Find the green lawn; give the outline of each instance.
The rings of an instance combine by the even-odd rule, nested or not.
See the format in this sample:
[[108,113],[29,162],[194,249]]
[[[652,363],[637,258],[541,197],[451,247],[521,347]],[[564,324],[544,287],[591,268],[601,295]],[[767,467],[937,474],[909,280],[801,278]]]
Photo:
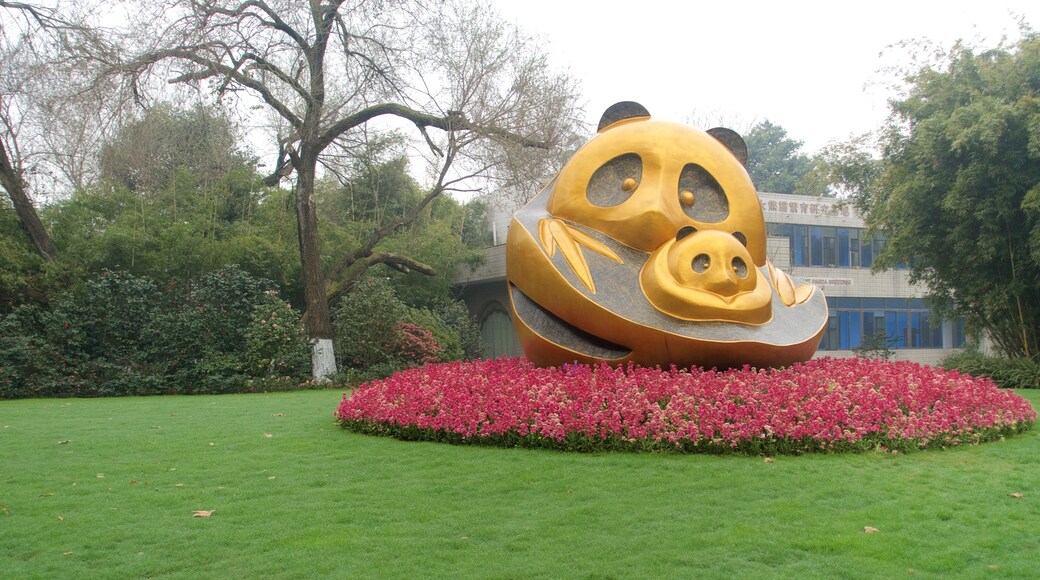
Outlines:
[[[364,577],[576,578],[709,577],[1037,577],[1040,563],[1040,427],[1020,437],[973,447],[895,455],[887,454],[786,456],[769,463],[760,457],[635,454],[569,454],[537,450],[458,447],[363,436],[340,430],[331,417],[341,394],[332,390],[273,394],[73,400],[0,401],[0,577]],[[1040,406],[1040,391],[1022,391],[1035,407]],[[192,517],[194,510],[214,510],[210,518]]]

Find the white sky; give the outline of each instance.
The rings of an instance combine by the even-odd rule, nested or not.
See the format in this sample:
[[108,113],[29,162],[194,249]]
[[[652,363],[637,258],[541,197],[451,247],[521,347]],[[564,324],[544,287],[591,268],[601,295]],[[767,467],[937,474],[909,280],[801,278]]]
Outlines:
[[885,84],[894,79],[881,69],[908,61],[908,50],[891,47],[903,40],[927,39],[946,49],[958,39],[981,40],[983,48],[997,45],[1003,33],[1018,39],[1018,17],[1040,30],[1040,0],[852,1],[833,0],[829,2],[737,0],[716,2],[644,0],[586,2],[571,0],[493,0],[503,18],[520,26],[527,33],[543,39],[553,64],[581,81],[588,123],[594,128],[603,110],[616,101],[633,100],[642,103],[655,117],[693,123],[729,124],[738,130],[767,119],[786,128],[789,137],[804,142],[803,153],[812,153],[828,143],[876,129],[887,115]]

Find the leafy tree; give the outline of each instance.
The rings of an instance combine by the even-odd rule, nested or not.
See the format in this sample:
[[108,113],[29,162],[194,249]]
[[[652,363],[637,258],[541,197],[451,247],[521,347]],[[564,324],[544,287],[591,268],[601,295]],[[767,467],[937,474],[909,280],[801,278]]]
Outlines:
[[491,206],[484,199],[473,199],[464,205],[463,221],[461,225],[461,235],[463,244],[468,248],[481,249],[493,245],[493,235],[490,228],[490,223],[493,214]]
[[157,78],[214,91],[221,99],[239,96],[269,113],[278,125],[280,156],[270,183],[295,173],[294,191],[302,277],[307,309],[304,319],[314,343],[314,374],[317,379],[335,370],[331,325],[314,195],[320,164],[331,166],[355,149],[360,134],[375,118],[392,118],[414,127],[431,151],[432,183],[404,216],[381,225],[353,251],[338,258],[333,271],[346,272],[354,263],[376,265],[372,258],[381,240],[416,220],[434,199],[464,183],[468,175],[494,179],[516,145],[548,149],[564,139],[574,119],[574,86],[567,76],[552,74],[536,45],[499,20],[487,6],[412,2],[254,0],[249,2],[218,0],[171,0],[139,3],[140,15],[129,24],[122,56],[98,55],[143,91]]
[[100,153],[100,178],[107,184],[144,195],[155,195],[171,189],[176,191],[179,178],[183,177],[182,170],[187,169],[200,188],[206,188],[236,170],[250,170],[250,162],[246,155],[238,150],[238,140],[231,122],[226,115],[216,109],[199,104],[189,109],[179,109],[167,103],[160,103],[147,109],[136,119],[122,126],[102,147]]
[[[181,283],[231,264],[237,264],[253,275],[272,280],[284,297],[301,304],[295,226],[290,192],[263,187],[256,173],[230,173],[203,190],[190,170],[180,169],[171,186],[158,195],[145,196],[122,188],[93,187],[76,193],[45,208],[42,215],[52,227],[56,242],[65,249],[54,268],[75,281],[90,277],[108,269],[123,270],[167,283]],[[240,215],[232,210],[247,193],[250,201],[248,214]]]
[[946,314],[963,317],[974,329],[984,329],[1004,353],[1017,357],[1040,357],[1040,105],[1040,37],[1029,31],[1013,45],[978,51],[958,42],[940,61],[922,67],[906,76],[906,96],[891,103],[891,120],[880,134],[881,158],[875,174],[863,156],[850,155],[853,176],[860,177],[860,183],[849,183],[855,205],[864,213],[870,230],[887,236],[888,244],[875,261],[875,267],[888,268],[900,263],[910,264],[912,281],[926,283],[938,308]]
[[813,168],[812,158],[800,152],[803,142],[789,138],[786,130],[780,126],[766,120],[754,125],[744,137],[749,153],[747,168],[749,174],[758,191],[781,193],[820,193],[805,191],[802,181]]
[[823,195],[845,197],[854,196],[862,197],[870,195],[880,182],[883,165],[874,153],[876,141],[870,133],[850,139],[846,142],[838,142],[828,145],[815,156],[813,168],[802,181],[803,190]]

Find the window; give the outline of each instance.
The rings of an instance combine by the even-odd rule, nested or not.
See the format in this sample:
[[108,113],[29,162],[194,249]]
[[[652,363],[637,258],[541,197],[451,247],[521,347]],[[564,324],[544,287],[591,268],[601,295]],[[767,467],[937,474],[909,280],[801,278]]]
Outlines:
[[837,265],[840,267],[849,267],[850,265],[851,254],[850,247],[850,228],[837,228]]
[[823,228],[816,226],[810,226],[810,239],[811,251],[810,255],[811,265],[816,266],[823,265]]
[[[872,264],[873,258],[883,249],[886,242],[883,238],[867,239],[862,228],[852,228],[825,226],[812,226],[800,224],[780,224],[768,223],[767,234],[771,236],[787,238],[789,242],[791,265],[800,266],[869,268]],[[898,264],[897,268],[904,267]]]
[[791,227],[792,234],[790,238],[791,242],[791,259],[792,265],[801,266],[805,266],[809,265],[808,258],[808,230],[807,226],[801,225],[795,225]]
[[828,297],[827,301],[830,312],[827,327],[819,348],[823,350],[850,350],[861,345],[864,337],[880,333],[888,337],[893,349],[920,348],[958,348],[964,345],[964,321],[960,319],[953,321],[952,344],[944,344],[942,322],[934,320],[924,301],[920,299],[886,298]]

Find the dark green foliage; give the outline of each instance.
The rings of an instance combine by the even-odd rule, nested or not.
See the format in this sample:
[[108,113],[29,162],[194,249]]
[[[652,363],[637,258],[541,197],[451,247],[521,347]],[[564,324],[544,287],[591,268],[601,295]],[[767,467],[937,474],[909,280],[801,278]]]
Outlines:
[[748,150],[747,170],[757,190],[761,192],[818,194],[822,192],[805,191],[802,182],[813,167],[813,162],[810,157],[800,152],[802,142],[789,138],[785,129],[766,120],[755,125],[744,137]]
[[245,332],[246,352],[244,365],[246,372],[254,376],[270,375],[295,377],[306,376],[309,370],[310,359],[306,331],[302,323],[299,312],[293,309],[290,304],[282,300],[272,293],[268,292],[256,304]]
[[1040,37],[1031,32],[1014,45],[978,52],[959,43],[941,61],[908,75],[906,98],[892,102],[892,120],[880,136],[882,157],[878,171],[852,172],[865,180],[849,184],[855,204],[865,216],[871,233],[886,236],[889,243],[873,262],[876,269],[910,263],[912,282],[924,282],[930,290],[932,301],[943,317],[964,317],[970,331],[984,330],[1002,352],[1012,358],[1040,358],[1040,106]]
[[1009,358],[982,354],[976,349],[965,349],[964,351],[951,355],[942,360],[939,365],[946,369],[955,369],[974,376],[990,377],[999,386],[1005,388],[1040,388],[1040,361],[1021,358]]
[[153,280],[123,272],[105,272],[62,297],[49,308],[24,305],[0,321],[0,398],[51,396],[101,396],[134,394],[238,392],[258,387],[249,379],[288,378],[297,385],[307,378],[307,345],[298,313],[271,292],[272,284],[233,266],[209,274],[183,289],[172,283],[160,288]]
[[[417,308],[408,306],[398,295],[393,285],[387,278],[365,278],[341,300],[334,314],[336,337],[335,349],[339,359],[338,364],[343,373],[342,380],[349,384],[387,376],[392,372],[427,362],[416,354],[416,342],[430,345],[419,350],[425,353],[436,351],[436,358],[441,361],[464,360],[481,357],[479,329],[462,302],[449,302],[433,308]],[[429,333],[428,337],[420,338],[414,327]]]
[[334,313],[334,325],[336,336],[335,351],[339,359],[336,364],[341,368],[362,367],[391,363],[394,355],[397,324],[405,320],[408,308],[397,296],[391,285],[383,278],[366,278],[343,298]]

